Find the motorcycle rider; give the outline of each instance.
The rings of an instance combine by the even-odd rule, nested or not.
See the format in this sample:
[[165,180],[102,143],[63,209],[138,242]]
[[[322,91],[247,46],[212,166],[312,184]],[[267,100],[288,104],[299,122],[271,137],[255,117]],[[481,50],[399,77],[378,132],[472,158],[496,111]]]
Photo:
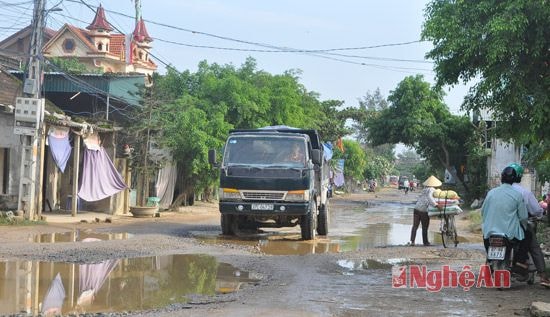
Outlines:
[[482,228],[485,248],[488,252],[490,236],[494,234],[504,234],[507,239],[513,242],[519,242],[519,248],[513,261],[515,271],[527,274],[527,269],[528,251],[530,243],[530,235],[526,235],[521,224],[522,221],[527,221],[528,215],[522,194],[513,188],[512,185],[517,178],[517,174],[514,168],[508,166],[501,172],[501,185],[489,191],[484,201],[481,209],[482,221]]
[[[516,163],[509,164],[516,172],[516,178],[511,186],[516,190],[522,194],[529,217],[541,218],[543,214],[543,210],[533,193],[520,185],[524,170],[522,166]],[[529,253],[530,253],[540,278],[540,284],[546,287],[550,287],[550,282],[545,273],[545,262],[544,255],[537,240],[535,225],[529,223],[526,227],[526,234],[531,236],[531,242],[529,245]]]

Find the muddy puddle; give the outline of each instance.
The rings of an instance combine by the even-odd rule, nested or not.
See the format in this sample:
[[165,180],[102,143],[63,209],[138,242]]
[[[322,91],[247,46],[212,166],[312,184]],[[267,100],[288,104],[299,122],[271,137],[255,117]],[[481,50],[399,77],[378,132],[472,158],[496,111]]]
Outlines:
[[410,260],[403,258],[391,258],[393,259],[379,260],[369,259],[357,261],[351,260],[342,259],[337,261],[337,265],[345,272],[349,272],[365,270],[382,269],[391,269],[395,265],[402,265],[408,262]]
[[81,264],[58,262],[20,261],[0,262],[0,314],[8,314],[23,313],[33,315],[77,314],[103,312],[123,312],[159,308],[175,303],[187,303],[191,295],[212,295],[229,293],[237,291],[243,287],[258,282],[258,277],[227,264],[218,262],[215,257],[204,255],[171,255],[137,258],[108,260],[99,263]]
[[[236,237],[222,236],[215,233],[197,233],[196,237],[206,243],[219,244],[229,243],[254,247],[262,253],[273,255],[298,255],[347,252],[370,248],[392,246],[407,245],[410,239],[412,223],[412,209],[414,205],[410,203],[386,202],[377,202],[366,207],[350,208],[345,205],[332,205],[333,210],[330,221],[331,225],[329,236],[319,236],[313,241],[301,241],[299,232],[286,230],[276,231],[265,230],[260,233],[240,232]],[[442,241],[439,232],[430,231],[428,238],[432,244],[441,245]],[[431,230],[438,230],[440,221],[432,218],[430,225]],[[421,228],[417,229],[416,244],[422,244],[422,235]],[[459,243],[464,243],[468,241],[459,234]]]
[[96,232],[89,230],[73,230],[75,231],[65,232],[50,233],[30,235],[29,240],[30,242],[41,243],[54,243],[75,242],[82,241],[86,239],[113,240],[125,240],[131,238],[133,234],[125,233],[114,233]]
[[[273,255],[299,255],[344,252],[376,247],[400,245],[406,245],[410,238],[411,225],[407,225],[394,223],[377,223],[375,224],[368,224],[363,228],[357,230],[350,235],[334,236],[319,236],[313,241],[302,241],[299,234],[294,233],[272,232],[261,234],[242,234],[235,237],[230,237],[213,234],[209,235],[201,234],[197,235],[198,238],[207,243],[220,244],[229,243],[250,246],[257,248],[262,253]],[[431,241],[437,240],[431,232],[430,237]]]

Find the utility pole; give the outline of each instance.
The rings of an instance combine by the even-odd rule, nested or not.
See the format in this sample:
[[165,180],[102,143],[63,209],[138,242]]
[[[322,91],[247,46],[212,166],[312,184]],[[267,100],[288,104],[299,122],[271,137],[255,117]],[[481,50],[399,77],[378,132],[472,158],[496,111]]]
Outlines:
[[[35,220],[37,208],[42,208],[38,206],[35,198],[37,189],[37,172],[39,141],[43,128],[44,99],[41,98],[42,76],[42,52],[45,6],[47,0],[34,0],[34,6],[32,26],[33,29],[31,38],[28,67],[23,89],[26,98],[19,98],[16,102],[15,128],[14,133],[21,134],[22,147],[20,173],[19,195],[18,200],[18,210],[23,211],[26,219]],[[38,188],[39,192],[43,189]]]
[[135,5],[135,25],[137,25],[141,19],[142,17],[141,0],[133,0]]

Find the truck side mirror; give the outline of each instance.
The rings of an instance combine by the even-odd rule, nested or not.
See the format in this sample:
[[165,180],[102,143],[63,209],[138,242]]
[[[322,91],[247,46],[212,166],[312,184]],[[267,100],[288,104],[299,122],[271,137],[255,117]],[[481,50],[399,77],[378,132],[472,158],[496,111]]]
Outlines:
[[216,154],[216,150],[214,149],[210,149],[208,152],[208,161],[210,165],[217,167]]
[[312,160],[314,164],[319,165],[322,163],[321,160],[321,151],[318,149],[313,149],[312,152]]

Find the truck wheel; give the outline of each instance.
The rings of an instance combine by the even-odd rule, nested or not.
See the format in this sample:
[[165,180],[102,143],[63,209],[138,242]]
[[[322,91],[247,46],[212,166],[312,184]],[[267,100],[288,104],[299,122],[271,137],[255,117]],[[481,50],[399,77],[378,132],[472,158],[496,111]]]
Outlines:
[[301,217],[300,228],[301,226],[301,235],[303,240],[314,240],[315,238],[315,212],[317,208],[316,202],[312,201],[310,204],[310,208],[307,214],[302,216]]
[[328,199],[326,203],[321,205],[317,219],[317,233],[320,235],[327,235],[328,233],[329,219],[329,212]]
[[233,227],[234,220],[234,216],[229,214],[222,214],[221,217],[221,224],[222,234],[225,235],[234,235],[234,225]]

